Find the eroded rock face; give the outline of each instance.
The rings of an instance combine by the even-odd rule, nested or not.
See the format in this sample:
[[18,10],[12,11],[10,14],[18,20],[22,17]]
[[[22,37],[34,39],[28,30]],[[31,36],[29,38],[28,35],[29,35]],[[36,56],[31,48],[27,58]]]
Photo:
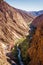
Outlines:
[[23,37],[24,37],[29,34],[28,32],[29,30],[28,23],[32,21],[34,18],[33,18],[29,15],[23,11],[12,7],[7,4],[7,3],[3,1],[4,2],[0,2],[0,40],[4,42],[6,44],[12,44],[13,45],[16,41],[17,40]]
[[0,0],[1,3],[3,0]]
[[[32,40],[30,44],[31,44],[29,50],[28,48],[28,53],[31,60],[29,63],[29,65],[43,65],[43,15],[42,15],[38,17],[33,21],[32,25],[36,27],[36,30],[34,35],[33,36]],[[36,24],[35,25],[35,23],[36,23]]]
[[1,41],[0,44],[0,65],[10,65],[12,64],[8,63],[6,57],[5,52],[3,48]]
[[7,47],[11,48],[10,49],[11,51],[11,49],[14,45],[17,40],[28,35],[29,33],[28,32],[29,30],[28,23],[32,21],[34,18],[29,15],[25,12],[23,11],[12,7],[2,0],[0,0],[0,65],[10,65],[7,60],[6,57],[6,55],[5,55]]

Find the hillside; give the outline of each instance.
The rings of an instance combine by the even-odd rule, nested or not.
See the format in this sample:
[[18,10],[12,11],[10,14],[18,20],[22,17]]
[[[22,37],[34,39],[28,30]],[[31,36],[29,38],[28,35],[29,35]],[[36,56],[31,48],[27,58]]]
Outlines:
[[28,53],[31,60],[30,59],[29,65],[43,65],[43,15],[41,15],[35,19],[31,25],[35,27],[36,27],[35,33],[34,34],[31,40],[30,44],[30,48],[28,49]]
[[10,65],[12,64],[8,63],[6,57],[5,52],[1,44],[1,41],[0,44],[0,65]]
[[[19,42],[19,48],[21,52],[22,59],[24,63],[24,65],[43,65],[43,15],[38,16],[36,19],[33,20],[30,26],[30,28],[29,35],[25,38],[27,39],[22,40],[24,41]],[[15,52],[14,54],[16,55]],[[16,57],[17,59],[17,56]]]
[[0,58],[1,56],[0,61],[0,65],[10,65],[7,61],[6,57],[5,53],[6,55],[7,50],[11,50],[11,49],[14,45],[16,41],[17,43],[17,40],[25,37],[30,33],[28,32],[30,28],[27,26],[31,24],[29,23],[32,22],[34,18],[35,17],[31,17],[33,16],[27,14],[27,13],[23,11],[12,7],[3,0],[0,0]]
[[41,11],[32,11],[27,13],[29,13],[33,16],[38,16],[42,14],[43,14],[43,10],[39,10]]
[[[35,16],[37,15],[33,16],[32,14],[22,10],[15,8],[14,8],[5,2],[6,1],[0,0],[0,65],[11,65],[16,64],[15,63],[15,61],[19,64],[18,65],[20,64],[16,61],[18,61],[18,55],[20,55],[23,59],[21,60],[25,63],[23,64],[30,65],[43,65],[43,15],[41,15],[37,17]],[[11,62],[13,58],[14,59],[12,63],[13,64],[11,64],[6,60],[10,60],[6,58],[8,57],[5,55],[7,55],[7,51],[8,53],[10,49],[11,51],[11,47],[12,49],[14,47],[14,49],[12,50],[15,50],[15,52],[13,51],[14,55],[12,55],[12,53],[7,56],[10,56],[10,58]],[[17,42],[19,45],[18,47],[16,44]],[[19,53],[18,54],[17,49],[19,49]],[[21,56],[20,54],[21,51]],[[14,57],[15,56],[17,57]]]
[[15,41],[23,37],[24,37],[29,34],[28,31],[29,31],[29,27],[28,26],[30,22],[33,22],[31,21],[35,18],[31,17],[31,15],[29,15],[23,11],[12,7],[2,0],[0,3],[0,39],[2,42],[10,44],[11,41],[11,44],[15,42],[17,42]]

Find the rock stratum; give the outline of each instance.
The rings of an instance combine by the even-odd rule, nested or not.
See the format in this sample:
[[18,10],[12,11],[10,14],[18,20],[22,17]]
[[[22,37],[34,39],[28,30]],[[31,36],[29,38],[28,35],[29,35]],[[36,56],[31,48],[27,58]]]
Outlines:
[[32,24],[32,26],[36,27],[36,29],[31,41],[30,46],[29,50],[28,48],[28,53],[31,60],[30,59],[29,65],[43,65],[43,15],[41,15],[35,19]]
[[25,37],[29,34],[28,30],[29,32],[29,27],[28,26],[32,21],[34,18],[35,17],[31,17],[33,16],[27,14],[27,13],[23,11],[12,7],[3,0],[0,0],[0,65],[10,65],[7,61],[5,53],[6,53],[6,50],[4,49],[8,49],[7,46],[11,47],[10,48],[14,46],[15,42],[19,39],[23,37]]
[[7,61],[6,57],[7,58],[5,54],[4,50],[1,44],[1,41],[0,43],[0,65],[12,65]]
[[12,7],[2,0],[0,3],[0,40],[5,43],[9,43],[12,42],[13,43],[17,40],[23,37],[24,37],[29,34],[28,31],[29,31],[29,27],[28,26],[30,22],[33,22],[31,21],[35,18],[33,17],[30,15],[29,15],[23,11]]
[[[38,16],[35,20],[34,18],[36,18],[30,14],[26,12],[12,7],[4,1],[2,0],[0,0],[0,65],[10,65],[10,63],[8,63],[7,59],[5,58],[7,58],[5,54],[6,52],[5,48],[6,50],[8,47],[6,46],[9,46],[9,48],[13,47],[15,43],[19,38],[20,40],[23,36],[23,38],[27,36],[29,33],[30,28],[29,27],[32,22],[32,26],[34,26],[36,30],[35,31],[34,35],[32,37],[30,44],[30,48],[28,50],[28,54],[30,59],[29,64],[30,65],[43,65],[43,15]],[[33,20],[34,20],[34,21],[33,22]]]

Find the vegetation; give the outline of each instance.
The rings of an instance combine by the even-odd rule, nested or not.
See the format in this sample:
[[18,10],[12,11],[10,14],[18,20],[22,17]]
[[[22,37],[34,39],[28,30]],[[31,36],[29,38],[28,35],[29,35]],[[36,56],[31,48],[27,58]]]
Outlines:
[[31,25],[30,26],[31,30],[30,31],[30,35],[28,35],[24,41],[19,44],[19,47],[21,51],[21,54],[24,64],[25,65],[25,64],[28,65],[30,60],[31,60],[27,52],[27,51],[31,46],[30,41],[31,43],[32,37],[35,33],[36,27],[35,27]]
[[17,46],[16,44],[12,50],[12,55],[15,60],[15,62],[19,65],[18,62],[19,64],[18,57]]
[[[17,60],[18,62],[18,56],[17,47],[17,43],[20,50],[21,50],[21,55],[23,63],[24,61],[24,65],[26,64],[27,65],[28,65],[30,60],[31,60],[27,52],[27,51],[31,46],[30,42],[31,42],[33,34],[35,33],[35,30],[36,28],[32,26],[30,32],[30,36],[29,34],[26,38],[22,38],[16,42],[16,45],[14,47],[13,54]],[[32,33],[31,34],[31,32],[32,32]]]
[[[27,37],[24,41],[19,44],[19,47],[21,51],[22,61],[23,59],[24,64],[27,64],[28,63],[30,59],[27,54],[27,50],[29,47],[29,40],[28,35]],[[29,59],[29,60],[28,61],[28,59]]]
[[16,44],[12,50],[13,56],[15,57],[17,65],[18,64],[19,65],[18,56],[17,45],[18,43],[18,45],[23,42],[25,38],[22,38],[16,42]]

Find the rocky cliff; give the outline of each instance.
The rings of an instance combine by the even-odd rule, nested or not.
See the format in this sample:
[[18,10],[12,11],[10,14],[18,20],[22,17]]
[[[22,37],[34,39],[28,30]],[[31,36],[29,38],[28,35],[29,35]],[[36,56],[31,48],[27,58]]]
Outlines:
[[[2,0],[0,0],[0,65],[9,65],[9,63],[8,63],[5,55],[6,51],[6,48],[7,50],[10,46],[10,50],[12,46],[13,47],[16,41],[21,38],[24,37],[25,37],[29,34],[28,30],[29,32],[29,27],[28,26],[32,21],[34,18],[35,17],[31,17],[33,16],[27,14],[27,13],[23,11],[12,7]],[[8,46],[8,47],[7,48],[7,46]]]
[[8,62],[6,58],[8,58],[6,56],[3,48],[1,42],[0,43],[0,65],[12,65],[9,63]]
[[28,31],[29,31],[29,27],[28,26],[30,22],[33,22],[31,21],[35,18],[30,16],[32,15],[29,15],[25,12],[23,11],[12,7],[2,0],[1,2],[0,0],[0,40],[4,42],[5,43],[10,43],[11,41],[12,44],[17,40],[23,37],[24,37],[29,34]]
[[30,44],[30,48],[28,49],[28,53],[31,60],[30,59],[29,65],[43,65],[43,15],[41,15],[35,19],[32,24],[32,26],[36,27],[36,28],[35,32],[31,40]]

